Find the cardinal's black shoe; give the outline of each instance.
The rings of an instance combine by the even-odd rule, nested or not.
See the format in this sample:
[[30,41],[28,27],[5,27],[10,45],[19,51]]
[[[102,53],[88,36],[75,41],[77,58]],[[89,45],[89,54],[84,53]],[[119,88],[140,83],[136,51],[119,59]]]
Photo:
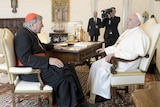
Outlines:
[[87,103],[89,102],[85,102],[81,104],[76,107],[91,107],[91,104]]
[[96,103],[104,102],[109,100],[111,99],[107,99],[102,97],[98,95],[96,95],[95,102]]

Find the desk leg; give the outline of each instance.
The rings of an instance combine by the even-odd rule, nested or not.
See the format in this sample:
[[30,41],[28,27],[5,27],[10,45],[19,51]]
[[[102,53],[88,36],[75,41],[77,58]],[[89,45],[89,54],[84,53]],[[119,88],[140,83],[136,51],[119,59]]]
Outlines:
[[86,64],[88,67],[89,65],[89,69],[91,65],[91,61],[90,60],[92,59],[85,59],[87,60],[83,63]]
[[64,64],[68,64],[74,67],[76,66],[75,63],[67,63],[63,62]]
[[[95,58],[95,62],[96,61],[104,57],[106,55],[103,54],[99,54],[101,55],[96,55],[93,57],[92,58]],[[91,57],[90,59],[86,59],[86,61],[84,63],[88,65],[90,69],[91,64]],[[100,58],[99,59],[99,57],[100,57]]]

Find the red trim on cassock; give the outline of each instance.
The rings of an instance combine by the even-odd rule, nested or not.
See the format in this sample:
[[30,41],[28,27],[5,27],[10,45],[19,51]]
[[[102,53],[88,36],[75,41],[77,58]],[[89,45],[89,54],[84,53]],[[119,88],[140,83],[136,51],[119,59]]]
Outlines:
[[[34,54],[34,56],[45,56],[45,53],[36,53],[38,54]],[[23,66],[23,64],[19,61],[21,60],[17,59],[17,66]]]

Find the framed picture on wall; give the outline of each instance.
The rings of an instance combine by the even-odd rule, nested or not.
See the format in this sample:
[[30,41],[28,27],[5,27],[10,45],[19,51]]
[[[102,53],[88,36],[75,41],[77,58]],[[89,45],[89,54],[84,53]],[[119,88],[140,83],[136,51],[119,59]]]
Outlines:
[[69,0],[52,0],[52,21],[65,22],[69,21],[70,15],[69,16],[69,11],[70,5],[69,7],[70,3]]

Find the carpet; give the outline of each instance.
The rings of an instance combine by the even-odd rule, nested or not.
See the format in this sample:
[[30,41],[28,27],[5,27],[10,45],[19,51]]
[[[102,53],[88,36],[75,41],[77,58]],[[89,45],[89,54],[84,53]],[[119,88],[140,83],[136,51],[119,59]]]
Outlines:
[[[11,96],[12,95],[11,92],[10,87],[8,83],[0,83],[0,107],[12,107]],[[87,85],[86,85],[89,72],[89,67],[85,65],[81,65],[83,66],[76,66],[75,68],[77,72],[77,74],[78,76],[83,89],[84,94],[88,93],[87,92]],[[129,92],[126,96],[125,94],[124,97],[127,102],[127,104],[125,103],[124,105],[124,103],[117,95],[115,99],[116,107],[134,107],[132,101],[131,96],[130,96],[132,91],[133,92],[136,88],[137,90],[137,86],[133,86],[129,87]],[[16,103],[16,107],[38,107],[38,99],[39,98],[35,97],[27,100],[25,100],[20,103]],[[109,100],[108,101],[101,103],[94,104],[89,107],[111,107],[113,103],[111,102],[113,101]],[[146,74],[145,83],[152,81],[154,81],[154,77],[153,74]],[[42,107],[48,107],[48,102],[46,101],[42,101]],[[86,99],[88,98],[86,95]]]
[[[4,94],[0,95],[0,107],[12,107],[12,99],[11,98],[12,94],[10,89],[9,91]],[[16,98],[16,107],[38,107],[38,97],[34,97],[32,98],[27,100],[23,100],[22,98],[22,102],[18,103]],[[42,107],[48,107],[48,101],[47,100],[45,101],[42,102]]]
[[[123,95],[124,99],[123,101],[119,96],[116,96],[114,100],[115,100],[115,105],[113,106],[113,100],[109,100],[105,102],[101,103],[98,103],[90,106],[93,107],[134,107],[131,97],[131,93],[135,90],[139,88],[138,87],[137,85],[131,85],[133,86],[129,86],[129,93],[127,94],[124,93],[124,91],[120,91],[120,94]],[[89,72],[89,67],[85,65],[81,65],[83,66],[78,66],[75,68],[77,72],[77,74],[78,76],[83,89],[84,94],[86,95],[87,91],[87,85],[86,85]],[[154,74],[146,73],[145,78],[145,85],[148,82],[155,81],[154,76]],[[124,87],[120,87],[118,88],[122,88]],[[87,99],[88,99],[87,95],[86,98]],[[125,99],[125,103],[124,101]]]

